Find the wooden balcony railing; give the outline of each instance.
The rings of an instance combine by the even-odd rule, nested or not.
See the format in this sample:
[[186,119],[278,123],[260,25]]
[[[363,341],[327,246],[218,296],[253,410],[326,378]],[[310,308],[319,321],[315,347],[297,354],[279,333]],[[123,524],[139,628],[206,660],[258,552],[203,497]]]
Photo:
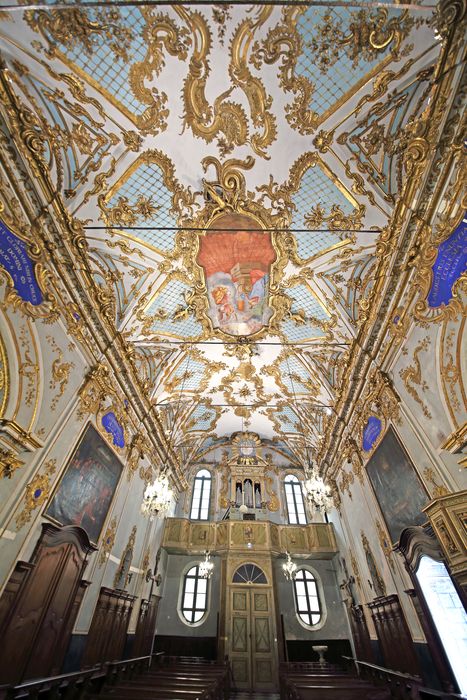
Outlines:
[[179,518],[168,518],[165,522],[165,527],[162,544],[165,549],[171,553],[200,552],[208,551],[220,553],[229,550],[244,550],[253,547],[256,552],[271,552],[278,555],[288,550],[291,554],[318,554],[323,558],[331,558],[337,551],[337,547],[333,525],[326,523],[313,523],[305,525],[280,525],[267,521],[236,521],[202,522]]

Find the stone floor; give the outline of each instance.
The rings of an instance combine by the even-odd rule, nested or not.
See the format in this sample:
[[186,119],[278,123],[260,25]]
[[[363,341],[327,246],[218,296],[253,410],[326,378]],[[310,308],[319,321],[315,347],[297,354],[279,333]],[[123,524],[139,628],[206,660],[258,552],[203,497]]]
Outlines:
[[232,700],[279,700],[280,697],[279,694],[274,693],[262,692],[251,692],[240,691],[231,693],[230,698]]

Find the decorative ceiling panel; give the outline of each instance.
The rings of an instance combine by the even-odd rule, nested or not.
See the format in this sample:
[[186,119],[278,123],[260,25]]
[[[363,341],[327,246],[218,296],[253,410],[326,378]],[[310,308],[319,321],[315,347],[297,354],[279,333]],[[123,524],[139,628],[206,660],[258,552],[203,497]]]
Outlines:
[[216,4],[87,8],[85,2],[69,11],[54,7],[0,15],[0,36],[11,85],[21,107],[29,110],[31,129],[41,145],[45,167],[59,198],[83,224],[90,264],[108,317],[134,347],[134,360],[144,387],[157,407],[167,433],[199,456],[212,450],[219,460],[231,433],[247,428],[256,432],[286,463],[298,459],[303,438],[316,447],[327,424],[325,411],[339,400],[342,375],[361,325],[361,306],[369,307],[375,282],[376,247],[403,184],[403,153],[413,120],[427,107],[439,46],[430,23],[431,7],[323,7]]

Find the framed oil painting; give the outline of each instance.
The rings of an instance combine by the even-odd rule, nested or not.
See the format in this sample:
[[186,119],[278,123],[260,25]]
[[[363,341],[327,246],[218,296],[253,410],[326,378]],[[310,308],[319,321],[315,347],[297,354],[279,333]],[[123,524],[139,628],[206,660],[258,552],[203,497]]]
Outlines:
[[112,450],[90,423],[81,436],[48,507],[45,515],[62,525],[73,525],[83,527],[92,542],[97,543],[119,480],[122,472],[123,466]]
[[427,517],[421,510],[428,502],[429,498],[413,465],[392,428],[389,429],[367,464],[366,470],[374,491],[393,543],[398,541],[402,530],[406,527],[426,523]]

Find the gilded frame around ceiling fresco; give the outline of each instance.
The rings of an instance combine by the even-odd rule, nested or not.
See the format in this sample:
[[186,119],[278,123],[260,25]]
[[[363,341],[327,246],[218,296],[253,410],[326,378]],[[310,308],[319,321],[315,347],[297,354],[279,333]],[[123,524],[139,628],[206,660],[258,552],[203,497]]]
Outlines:
[[[281,291],[280,285],[284,269],[288,261],[285,237],[273,230],[287,226],[288,221],[283,214],[274,214],[256,200],[254,193],[247,192],[245,178],[241,170],[249,170],[253,167],[254,159],[248,156],[245,160],[230,159],[221,164],[216,157],[207,157],[201,162],[205,173],[209,167],[214,167],[217,177],[215,181],[203,180],[204,188],[205,206],[192,218],[186,218],[181,221],[181,226],[186,228],[177,234],[173,258],[181,257],[185,268],[193,270],[193,294],[189,302],[197,319],[202,325],[205,336],[216,335],[222,339],[231,342],[235,339],[257,340],[272,332],[282,337],[280,324],[290,310],[292,301]],[[272,310],[271,318],[261,329],[246,336],[234,335],[214,326],[209,313],[209,301],[204,269],[196,262],[200,249],[200,240],[209,230],[215,228],[215,221],[225,214],[234,214],[246,217],[257,224],[257,229],[270,230],[270,240],[275,252],[276,256],[270,267],[269,292],[269,306]],[[193,230],[187,229],[201,229],[195,236]]]

